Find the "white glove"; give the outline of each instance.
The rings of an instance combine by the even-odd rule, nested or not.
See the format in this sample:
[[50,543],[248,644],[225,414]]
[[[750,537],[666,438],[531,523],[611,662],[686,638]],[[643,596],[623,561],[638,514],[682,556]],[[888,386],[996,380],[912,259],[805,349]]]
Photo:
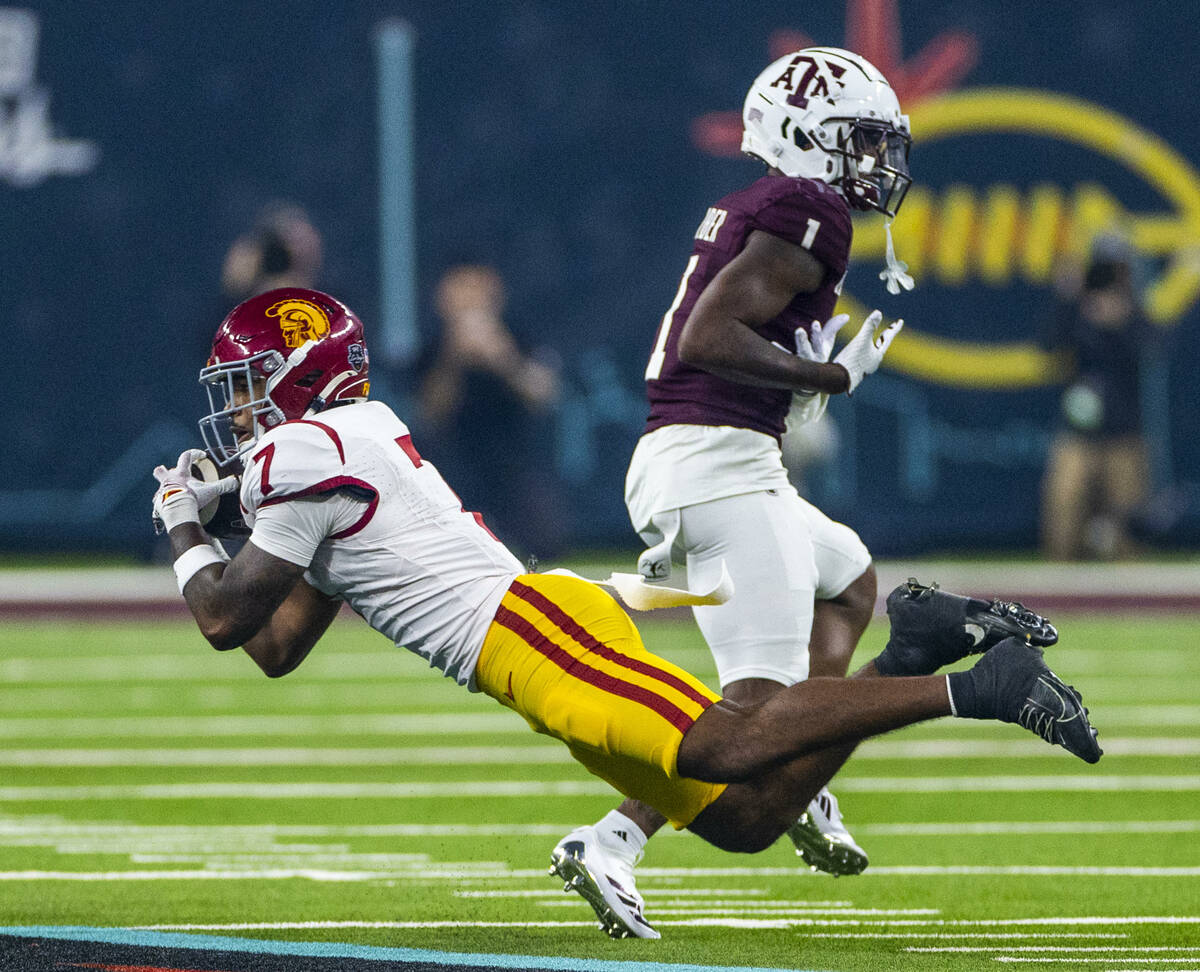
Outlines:
[[814,321],[809,332],[802,327],[796,328],[794,336],[797,356],[804,359],[821,363],[829,362],[837,333],[849,320],[849,314],[838,314],[824,324]]
[[867,374],[872,374],[878,369],[883,357],[892,341],[902,328],[903,320],[898,320],[878,331],[876,330],[882,319],[880,310],[874,310],[866,319],[857,335],[845,346],[833,361],[846,369],[850,377],[850,383],[846,394],[851,394]]
[[195,478],[191,472],[192,464],[206,454],[202,450],[190,449],[182,452],[173,470],[159,464],[152,473],[161,485],[154,496],[152,517],[157,533],[168,532],[177,525],[187,522],[200,522],[199,510],[226,493],[235,491],[238,487],[237,477],[232,475],[211,483]]

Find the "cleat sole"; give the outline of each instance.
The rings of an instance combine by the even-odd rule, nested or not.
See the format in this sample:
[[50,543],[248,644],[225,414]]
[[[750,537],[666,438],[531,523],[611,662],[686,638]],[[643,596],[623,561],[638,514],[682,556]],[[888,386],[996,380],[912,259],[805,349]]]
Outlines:
[[604,899],[594,878],[581,861],[571,855],[556,849],[553,855],[550,873],[564,879],[564,892],[576,891],[593,908],[599,921],[599,927],[612,938],[620,940],[630,937],[632,933]]

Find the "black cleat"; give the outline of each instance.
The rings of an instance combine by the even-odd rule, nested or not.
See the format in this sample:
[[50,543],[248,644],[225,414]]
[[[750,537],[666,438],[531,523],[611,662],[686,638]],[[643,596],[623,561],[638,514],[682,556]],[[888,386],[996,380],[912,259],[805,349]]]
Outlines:
[[953,696],[955,680],[969,678],[972,685],[975,711],[959,714],[976,718],[994,718],[1022,726],[1051,744],[1060,746],[1088,763],[1096,763],[1102,755],[1097,739],[1097,732],[1091,725],[1080,695],[1074,688],[1064,683],[1044,662],[1042,649],[1011,636],[989,650],[970,671],[950,675]]
[[969,655],[983,653],[1007,637],[1017,636],[1036,646],[1054,645],[1058,639],[1058,632],[1048,620],[1016,602],[997,600],[985,601],[940,590],[937,585],[925,586],[911,578],[890,592],[886,602],[892,633],[884,651],[874,662],[882,675],[928,675]]

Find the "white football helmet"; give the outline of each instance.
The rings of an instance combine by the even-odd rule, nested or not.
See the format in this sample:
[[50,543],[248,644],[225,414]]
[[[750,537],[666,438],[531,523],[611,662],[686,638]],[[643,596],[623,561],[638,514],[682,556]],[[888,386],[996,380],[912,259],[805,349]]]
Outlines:
[[805,48],[776,60],[756,78],[747,95],[743,110],[743,152],[758,158],[787,176],[819,179],[837,188],[852,206],[894,217],[910,184],[908,153],[911,140],[908,116],[902,114],[895,94],[885,77],[866,60],[846,50],[826,47]]

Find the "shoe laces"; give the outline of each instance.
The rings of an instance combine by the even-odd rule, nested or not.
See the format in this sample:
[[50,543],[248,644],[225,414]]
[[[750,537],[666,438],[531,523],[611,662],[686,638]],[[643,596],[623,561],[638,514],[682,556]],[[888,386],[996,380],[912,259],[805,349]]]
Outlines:
[[1045,624],[1045,619],[1041,616],[1025,607],[1022,603],[1015,601],[1006,601],[998,599],[993,599],[990,604],[989,609],[992,613],[1002,617],[1010,617],[1024,626],[1031,627],[1039,627]]
[[1049,711],[1035,704],[1031,701],[1027,701],[1018,715],[1017,720],[1018,724],[1033,732],[1047,742],[1052,743],[1056,741],[1054,737],[1055,716]]
[[922,584],[914,577],[909,577],[906,582],[907,591],[905,595],[914,600],[918,600],[940,589],[939,583],[935,582],[929,585]]

